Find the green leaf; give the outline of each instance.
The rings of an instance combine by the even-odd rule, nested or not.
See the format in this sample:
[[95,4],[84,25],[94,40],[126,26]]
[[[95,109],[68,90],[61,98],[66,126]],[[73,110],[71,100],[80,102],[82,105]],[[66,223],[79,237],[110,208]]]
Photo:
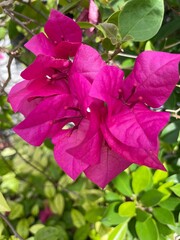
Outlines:
[[178,137],[179,133],[180,125],[180,121],[178,120],[176,121],[175,121],[167,125],[163,130],[161,134],[161,140],[163,141],[171,144],[177,142]]
[[6,212],[7,210],[7,212],[11,211],[11,210],[6,201],[4,197],[0,191],[0,212]]
[[144,48],[145,51],[154,50],[155,50],[155,49],[151,41],[147,41]]
[[168,173],[164,171],[158,170],[156,170],[153,176],[153,183],[156,184],[164,180],[168,177]]
[[180,197],[180,183],[179,183],[174,186],[170,187],[171,190],[179,197]]
[[44,192],[46,197],[49,198],[53,198],[56,192],[56,190],[52,182],[48,181],[45,183]]
[[104,225],[108,226],[112,226],[117,225],[120,223],[125,223],[123,222],[127,221],[128,217],[123,217],[119,215],[116,211],[116,207],[119,205],[116,203],[111,203],[113,204],[109,204],[104,215],[102,220],[101,221]]
[[57,193],[54,199],[54,207],[56,208],[56,212],[57,214],[62,215],[63,211],[64,211],[65,203],[64,198],[62,194],[58,193],[58,195]]
[[164,1],[162,0],[148,0],[144,1],[140,0],[132,0],[127,2],[119,16],[119,30],[123,41],[125,41],[129,39],[136,41],[145,41],[151,38],[157,33],[161,26],[163,18],[164,12]]
[[126,235],[127,229],[127,223],[129,221],[127,221],[123,223],[122,223],[115,227],[111,233],[110,234],[108,240],[124,240]]
[[0,27],[0,40],[2,40],[5,36],[7,31],[6,28],[2,27]]
[[42,224],[36,224],[32,226],[31,225],[30,229],[29,229],[32,234],[36,234],[40,229],[44,228],[44,225]]
[[112,23],[108,23],[104,22],[105,23],[101,23],[95,27],[100,30],[103,34],[105,38],[109,38],[110,39],[112,44],[115,45],[118,43],[118,29],[116,25]]
[[164,201],[162,201],[159,205],[162,207],[167,209],[171,211],[175,210],[178,206],[179,204],[180,206],[180,198],[174,197],[170,197]]
[[140,166],[142,167],[139,167],[136,171],[132,173],[132,187],[135,194],[137,194],[141,192],[142,191],[144,191],[150,189],[152,186],[152,177],[151,170],[148,168],[144,166]]
[[144,205],[147,207],[154,206],[158,204],[164,196],[164,194],[155,189],[152,189],[144,193],[140,199],[140,200],[143,204]]
[[171,175],[170,177],[168,177],[166,181],[168,182],[179,183],[180,175],[180,174],[175,174]]
[[83,227],[81,226],[85,225],[85,219],[81,212],[76,209],[72,209],[71,211],[71,215],[72,219],[74,225],[78,228]]
[[175,184],[172,182],[167,182],[163,184],[158,188],[158,191],[162,192],[164,195],[163,199],[161,200],[164,200],[168,198],[171,194],[171,191],[170,193],[169,188],[173,185]]
[[85,218],[88,222],[93,223],[97,221],[100,221],[104,212],[104,208],[101,207],[97,208],[98,207],[91,209],[86,213]]
[[77,22],[77,23],[81,29],[88,29],[92,27],[95,27],[95,25],[88,22]]
[[159,208],[154,208],[153,210],[153,214],[156,219],[161,223],[163,224],[167,224],[174,225],[175,223],[174,219],[174,215],[169,210],[164,208],[158,207]]
[[133,192],[132,194],[132,190],[130,184],[130,176],[125,172],[123,172],[117,176],[113,181],[113,184],[116,189],[121,193],[124,195],[129,197],[132,196]]
[[108,23],[112,23],[116,25],[117,27],[118,25],[118,20],[120,12],[121,11],[117,11],[113,13],[107,20]]
[[139,238],[139,240],[157,240],[159,236],[159,235],[156,223],[155,222],[152,218],[148,218],[147,220],[143,222],[137,221],[135,226],[137,234]]
[[89,225],[85,225],[77,229],[74,235],[73,240],[84,240],[88,239],[89,232],[90,230],[90,226]]
[[151,215],[145,211],[142,210],[138,208],[136,209],[137,221],[142,222],[146,221],[147,219],[151,217]]
[[53,240],[68,240],[68,237],[66,233],[62,227],[60,226],[56,227],[46,227],[42,228],[36,233],[35,238],[34,240],[48,240],[46,239]]
[[0,176],[4,175],[10,172],[10,169],[6,163],[6,162],[1,159],[0,160]]
[[76,0],[68,4],[61,8],[61,12],[63,13],[67,12],[71,10],[77,6],[81,0]]
[[33,216],[37,216],[39,213],[39,206],[40,205],[36,204],[32,207],[31,212],[31,213]]
[[119,206],[119,210],[118,211],[121,216],[129,217],[133,217],[136,213],[135,208],[135,203],[133,202],[128,201],[123,203]]
[[166,225],[162,224],[157,221],[156,223],[160,234],[164,235],[162,236],[167,236],[171,234],[172,233],[174,232]]
[[2,181],[1,188],[2,190],[6,190],[6,191],[8,190],[6,189],[11,190],[16,193],[18,192],[19,186],[19,180],[16,178],[14,173],[10,172],[2,176]]
[[111,202],[120,201],[120,199],[121,199],[119,194],[114,192],[108,191],[110,192],[106,191],[105,194],[105,201],[107,202]]
[[25,239],[28,237],[29,233],[29,224],[27,219],[23,219],[19,220],[17,225],[16,228],[16,229],[20,236],[21,236]]
[[24,214],[24,208],[22,204],[18,203],[13,203],[13,205],[11,207],[11,211],[8,217],[11,221],[12,220],[22,217]]

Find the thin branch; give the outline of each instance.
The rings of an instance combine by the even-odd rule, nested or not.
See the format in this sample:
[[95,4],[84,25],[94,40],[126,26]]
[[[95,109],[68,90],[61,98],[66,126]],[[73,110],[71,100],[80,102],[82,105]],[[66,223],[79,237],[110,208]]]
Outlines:
[[135,55],[133,55],[125,53],[122,52],[122,49],[118,48],[114,50],[116,51],[112,52],[111,50],[110,55],[107,61],[105,62],[108,62],[112,60],[114,60],[112,59],[116,56],[120,56],[130,58],[136,59],[138,57]]
[[113,51],[115,52],[110,52],[109,56],[106,62],[108,63],[109,62],[112,60],[113,60],[113,58],[119,54],[122,50],[121,48],[117,48]]
[[173,114],[170,116],[177,118],[175,119],[180,119],[180,115],[177,114],[180,112],[180,108],[179,108],[176,110],[167,109],[164,111],[169,112]]
[[1,213],[0,212],[0,216],[9,227],[16,238],[21,239],[19,240],[24,240],[16,231],[10,222],[6,217],[6,216]]
[[8,76],[4,83],[2,87],[0,85],[0,94],[4,93],[5,94],[6,94],[5,91],[5,89],[11,79],[11,65],[14,58],[18,58],[17,57],[19,54],[19,49],[26,40],[26,38],[22,39],[19,43],[14,49],[9,52],[5,49],[4,50],[9,56],[8,65],[7,63],[7,68]]
[[20,13],[13,10],[13,11],[10,12],[14,15],[20,16],[19,17],[23,18],[29,22],[25,23],[28,24],[32,22],[40,26],[44,26],[43,25],[39,23],[39,22],[34,19],[28,17]]
[[30,35],[34,36],[35,34],[28,28],[17,18],[16,18],[12,12],[6,9],[3,9],[4,13],[6,14],[15,22],[28,32]]
[[21,153],[10,143],[12,148],[14,149],[16,153],[23,161],[36,170],[45,176],[48,180],[54,184],[53,180],[42,170],[37,167],[29,161],[23,157]]
[[13,0],[5,0],[7,1],[3,1],[0,3],[0,7],[7,7],[13,4]]
[[138,56],[134,55],[123,53],[119,53],[116,55],[121,56],[131,58],[132,58],[136,59],[137,57]]
[[176,46],[180,44],[180,41],[177,42],[163,47],[165,48],[163,49],[168,49]]
[[11,79],[11,65],[14,58],[14,56],[12,55],[10,55],[7,66],[8,76],[8,77],[0,90],[0,93],[3,93],[6,87]]

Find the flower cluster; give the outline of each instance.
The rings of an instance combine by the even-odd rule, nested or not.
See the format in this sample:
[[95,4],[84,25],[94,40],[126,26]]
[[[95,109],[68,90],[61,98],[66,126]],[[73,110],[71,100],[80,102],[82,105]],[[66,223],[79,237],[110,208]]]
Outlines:
[[178,63],[180,59],[180,55],[153,51],[145,51],[137,57],[134,68],[129,76],[125,79],[123,71],[116,67],[107,65],[96,50],[82,43],[82,34],[78,25],[71,19],[56,10],[52,10],[44,29],[46,33],[39,33],[27,42],[25,46],[36,55],[35,61],[23,71],[21,75],[24,80],[13,87],[8,98],[15,112],[21,112],[26,118],[13,130],[26,141],[35,146],[41,145],[45,139],[50,139],[54,145],[54,156],[59,165],[71,178],[75,179],[83,172],[92,181],[103,188],[117,175],[133,163],[164,170],[163,166],[158,159],[158,135],[169,120],[169,113],[153,111],[163,105],[170,95],[178,81]]

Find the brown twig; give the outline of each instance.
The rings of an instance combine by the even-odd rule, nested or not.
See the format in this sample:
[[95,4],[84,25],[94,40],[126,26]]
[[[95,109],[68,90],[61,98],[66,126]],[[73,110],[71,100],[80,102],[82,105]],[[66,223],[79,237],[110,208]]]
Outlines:
[[14,58],[14,56],[12,55],[10,55],[7,66],[8,76],[5,82],[0,90],[0,93],[3,93],[6,87],[11,79],[11,65]]
[[6,216],[1,213],[0,212],[0,216],[9,227],[16,238],[21,239],[19,240],[24,240],[16,231],[10,222],[7,218]]
[[12,12],[5,8],[3,10],[5,14],[7,14],[10,18],[24,29],[32,36],[36,35],[30,30],[30,29],[26,27],[24,23],[21,22],[23,21],[21,21],[17,18],[16,18]]
[[9,56],[8,65],[7,63],[7,68],[8,76],[4,83],[2,87],[0,87],[0,94],[4,93],[5,95],[5,91],[4,91],[9,82],[10,82],[11,78],[11,65],[14,58],[18,58],[17,57],[19,54],[19,49],[23,44],[26,40],[26,38],[22,39],[19,43],[14,49],[9,52],[5,49],[4,50]]
[[13,10],[12,12],[11,10],[11,13],[25,19],[26,21],[27,19],[27,23],[26,24],[32,23],[32,22],[40,26],[43,26],[43,24],[41,24],[37,21],[34,19],[28,17],[20,13]]

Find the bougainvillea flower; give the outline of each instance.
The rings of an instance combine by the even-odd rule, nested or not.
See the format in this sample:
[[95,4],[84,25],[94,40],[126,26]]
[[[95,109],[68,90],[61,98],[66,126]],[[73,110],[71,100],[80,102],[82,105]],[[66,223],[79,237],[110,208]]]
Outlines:
[[[81,114],[82,119],[78,119],[81,121],[74,123],[73,127],[65,131],[64,134],[59,133],[53,138],[53,142],[55,146],[54,150],[55,158],[60,167],[70,176],[75,180],[79,175],[80,173],[84,172],[87,176],[92,181],[98,185],[103,188],[117,175],[130,165],[131,163],[120,156],[109,147],[107,143],[104,139],[100,126],[103,114],[104,106],[101,102],[91,98],[89,95],[89,92],[91,88],[91,85],[88,79],[82,75],[83,71],[81,73],[74,73],[70,78],[69,84],[73,90],[73,94],[78,101],[79,110]],[[79,71],[81,70],[76,66]],[[87,77],[91,76],[87,74]]]
[[91,112],[87,113],[86,117],[77,124],[71,129],[65,130],[64,134],[58,134],[53,138],[53,142],[55,146],[54,150],[55,158],[60,167],[72,178],[75,180],[79,175],[80,173],[84,172],[89,179],[98,185],[103,188],[116,176],[125,169],[132,163],[124,159],[117,153],[110,148],[107,143],[104,139],[100,127],[100,116],[98,108],[90,105]]
[[70,76],[71,75],[75,73],[79,73],[81,74],[86,78],[87,78],[90,83],[91,83],[94,81],[95,77],[101,68],[106,65],[99,53],[94,49],[91,47],[87,45],[82,44],[79,48],[74,59],[70,72]]
[[26,141],[31,144],[35,146],[37,146],[41,145],[46,138],[51,137],[55,134],[56,134],[58,129],[62,129],[63,126],[67,123],[73,121],[73,117],[77,117],[77,112],[73,110],[69,110],[66,106],[72,106],[73,104],[73,100],[71,96],[67,95],[63,94],[65,95],[58,95],[49,97],[43,100],[37,105],[35,109],[33,109],[23,121],[14,128],[14,131]]
[[92,181],[101,187],[105,187],[113,178],[133,163],[159,169],[165,170],[158,158],[158,151],[159,147],[158,136],[160,132],[169,120],[169,113],[158,111],[154,108],[161,107],[170,95],[179,79],[178,70],[179,55],[159,52],[144,52],[137,57],[133,71],[124,81],[124,74],[119,68],[112,66],[107,66],[95,49],[81,43],[82,35],[79,27],[73,20],[53,9],[45,26],[45,32],[34,36],[25,46],[36,55],[35,61],[20,74],[24,80],[13,87],[8,98],[14,110],[24,114],[25,119],[14,128],[15,132],[31,145],[40,146],[49,137],[55,146],[54,151],[55,158],[60,167],[75,180],[83,172]]
[[58,59],[51,57],[43,55],[38,55],[34,62],[25,69],[21,74],[21,75],[25,80],[15,85],[11,90],[8,97],[8,101],[11,103],[12,107],[15,112],[19,111],[20,112],[27,116],[32,109],[42,100],[42,97],[46,97],[58,94],[62,94],[69,93],[67,81],[68,72],[71,64],[68,60]]
[[179,79],[178,65],[180,61],[180,54],[173,54],[164,52],[150,51],[145,51],[139,55],[137,59],[135,64],[134,69],[131,73],[127,78],[123,89],[124,99],[130,99],[127,101],[132,102],[137,101],[138,98],[141,98],[149,107],[157,108],[163,105],[168,98],[172,92]]
[[41,210],[39,214],[39,218],[42,223],[46,223],[46,222],[53,214],[53,213],[49,207],[47,206],[42,210]]
[[[77,75],[83,74],[87,75],[89,79],[92,79],[94,75],[98,72],[99,68],[105,64],[101,58],[97,51],[86,45],[82,45],[78,51],[82,52],[84,51],[91,54],[91,58],[88,57],[88,54],[85,56],[78,53],[75,58],[70,71],[70,76],[65,77],[61,77],[61,72],[57,73],[60,77],[53,79],[54,71],[50,63],[48,65],[44,64],[45,68],[39,64],[40,73],[37,72],[38,77],[36,80],[36,71],[34,63],[27,68],[22,74],[23,76],[27,78],[28,86],[24,81],[14,86],[10,93],[9,98],[10,102],[12,102],[13,108],[19,112],[19,108],[23,114],[25,110],[26,119],[14,128],[15,132],[21,136],[25,140],[29,143],[36,146],[41,144],[47,138],[54,136],[53,132],[57,133],[57,128],[60,129],[68,122],[74,122],[74,119],[82,115],[86,118],[86,109],[91,102],[88,96],[91,85],[89,80],[84,80],[83,76],[78,78],[77,76],[73,77],[73,64]],[[43,56],[39,55],[36,61],[41,60],[42,57],[49,58],[48,56]],[[31,111],[29,113],[28,106],[29,102]],[[58,66],[56,60],[55,61],[54,67]],[[92,59],[95,61],[92,65],[91,62]],[[46,74],[50,77],[46,80]],[[84,63],[83,68],[81,68],[82,62]],[[89,68],[90,63],[92,66],[92,69]],[[34,100],[34,107],[31,105]],[[34,68],[35,74],[33,71]]]
[[[105,138],[110,147],[127,160],[139,164],[146,165],[150,167],[163,169],[163,167],[158,160],[157,154],[158,152],[158,136],[160,132],[167,123],[169,119],[169,113],[165,112],[157,112],[150,110],[150,107],[159,107],[167,100],[179,79],[178,72],[178,65],[180,58],[178,54],[161,53],[158,56],[158,52],[145,52],[140,54],[136,61],[135,66],[131,74],[124,80],[123,72],[116,67],[110,66],[106,66],[101,69],[96,78],[92,84],[90,95],[103,101],[107,104],[107,116],[102,121],[101,128]],[[160,61],[160,57],[164,57],[162,61]],[[157,88],[160,89],[157,96]],[[155,95],[153,95],[153,88],[155,91]],[[154,65],[152,66],[152,58]]]
[[82,40],[82,33],[80,27],[70,18],[64,15],[60,12],[56,10],[51,10],[50,16],[44,27],[45,33],[40,33],[31,38],[24,46],[36,55],[42,54],[50,56],[58,57],[62,58],[70,56],[74,56]]

